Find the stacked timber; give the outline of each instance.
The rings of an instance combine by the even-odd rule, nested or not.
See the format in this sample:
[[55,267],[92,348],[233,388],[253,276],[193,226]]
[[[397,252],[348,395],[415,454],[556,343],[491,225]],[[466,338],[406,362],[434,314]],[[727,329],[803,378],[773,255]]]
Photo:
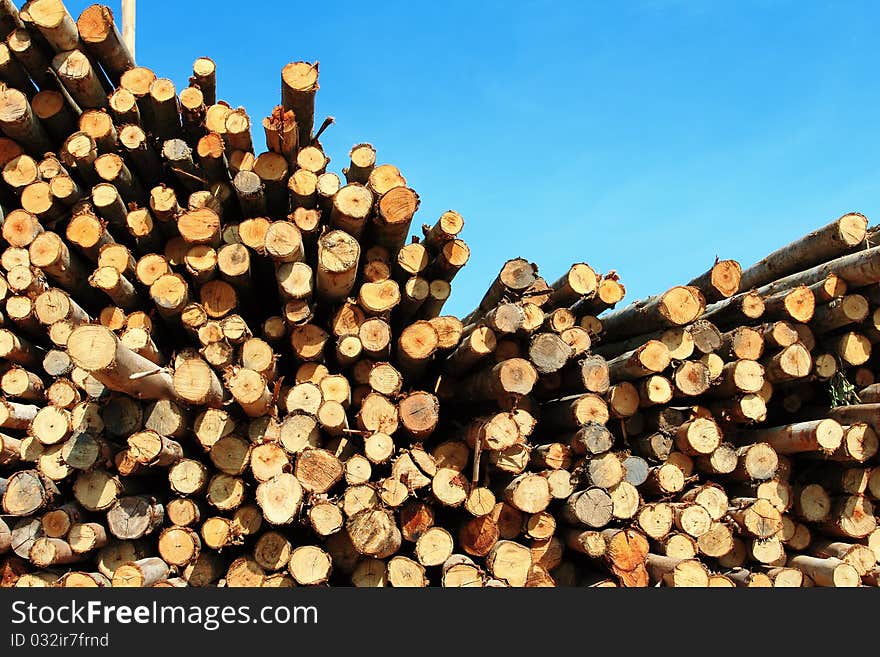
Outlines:
[[315,122],[318,65],[294,61],[281,70],[281,103],[261,122],[268,150],[257,152],[251,116],[218,98],[216,64],[200,57],[184,89],[133,61],[106,7],[93,4],[75,20],[59,0],[32,0],[20,10],[0,2],[0,131],[0,235],[0,585],[7,586],[649,586],[877,586],[880,539],[873,503],[880,499],[877,434],[880,391],[872,348],[880,339],[880,254],[862,214],[846,215],[747,268],[724,259],[690,282],[620,309],[625,290],[617,275],[576,262],[557,280],[542,278],[536,265],[520,257],[503,263],[474,310],[462,319],[442,313],[456,275],[470,258],[460,213],[449,210],[410,236],[420,199],[396,165],[380,164],[372,144],[355,144],[341,175],[331,171],[319,137],[333,121]]

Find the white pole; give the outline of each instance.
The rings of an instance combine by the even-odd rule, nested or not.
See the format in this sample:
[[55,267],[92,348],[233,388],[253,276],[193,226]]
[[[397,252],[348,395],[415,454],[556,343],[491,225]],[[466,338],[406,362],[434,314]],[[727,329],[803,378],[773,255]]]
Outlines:
[[128,49],[131,54],[133,59],[136,59],[135,54],[135,36],[136,0],[122,0],[122,18],[123,40]]

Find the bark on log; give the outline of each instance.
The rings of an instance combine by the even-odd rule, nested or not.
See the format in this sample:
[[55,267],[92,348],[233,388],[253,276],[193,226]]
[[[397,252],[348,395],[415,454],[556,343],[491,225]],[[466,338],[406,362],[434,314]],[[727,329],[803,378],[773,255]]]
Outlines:
[[848,252],[864,242],[867,228],[867,218],[857,213],[850,213],[772,253],[742,272],[741,285],[744,289],[759,288],[796,271],[803,271],[819,263],[825,262]]
[[693,287],[677,286],[664,293],[635,303],[621,310],[615,310],[605,315],[602,320],[605,331],[620,337],[649,333],[665,327],[687,325],[702,315],[706,307],[705,299],[699,290]]
[[68,353],[75,364],[87,371],[110,389],[129,394],[137,399],[170,399],[176,397],[171,374],[151,361],[123,346],[120,340],[107,328],[94,325],[85,325],[73,330],[68,341]]

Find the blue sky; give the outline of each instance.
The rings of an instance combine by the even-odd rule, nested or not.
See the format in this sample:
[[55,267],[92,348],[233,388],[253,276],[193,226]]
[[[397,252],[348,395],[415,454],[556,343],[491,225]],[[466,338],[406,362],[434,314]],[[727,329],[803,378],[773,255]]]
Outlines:
[[[539,264],[542,275],[551,282],[573,262],[586,261],[601,271],[618,270],[631,301],[685,281],[707,269],[716,255],[749,264],[779,246],[851,210],[877,220],[878,149],[880,145],[876,35],[880,5],[871,2],[654,0],[639,2],[348,2],[320,3],[139,0],[136,60],[184,87],[194,59],[205,54],[218,62],[218,97],[245,107],[257,125],[278,101],[281,67],[290,60],[318,60],[322,66],[315,123],[330,114],[338,121],[321,139],[338,173],[352,144],[368,140],[377,147],[380,161],[397,164],[423,200],[413,226],[432,222],[449,207],[462,213],[473,260],[456,278],[447,311],[462,314],[472,310],[506,258],[523,256]],[[66,1],[74,18],[90,2]],[[264,144],[261,129],[256,129],[255,144]],[[108,3],[119,17],[119,1]]]

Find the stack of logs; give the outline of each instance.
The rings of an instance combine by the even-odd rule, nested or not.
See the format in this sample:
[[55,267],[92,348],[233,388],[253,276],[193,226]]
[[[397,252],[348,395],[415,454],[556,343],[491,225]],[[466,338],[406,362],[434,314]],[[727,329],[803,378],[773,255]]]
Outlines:
[[451,210],[408,240],[419,199],[395,165],[380,164],[371,144],[355,145],[342,177],[330,172],[319,138],[332,120],[314,128],[318,65],[299,61],[283,67],[281,104],[262,123],[269,151],[255,154],[249,114],[217,99],[214,62],[199,58],[185,90],[133,62],[106,7],[92,5],[74,20],[60,0],[34,0],[20,9],[0,0],[0,151],[2,220],[0,370],[0,586],[282,586],[330,584],[365,586],[877,586],[880,537],[872,503],[880,499],[877,429],[880,397],[870,353],[880,338],[880,253],[864,216],[851,213],[742,270],[736,261],[719,261],[692,282],[618,310],[625,291],[617,276],[578,262],[551,284],[524,258],[506,261],[476,309],[463,319],[441,314],[454,277],[470,256],[460,215]]

